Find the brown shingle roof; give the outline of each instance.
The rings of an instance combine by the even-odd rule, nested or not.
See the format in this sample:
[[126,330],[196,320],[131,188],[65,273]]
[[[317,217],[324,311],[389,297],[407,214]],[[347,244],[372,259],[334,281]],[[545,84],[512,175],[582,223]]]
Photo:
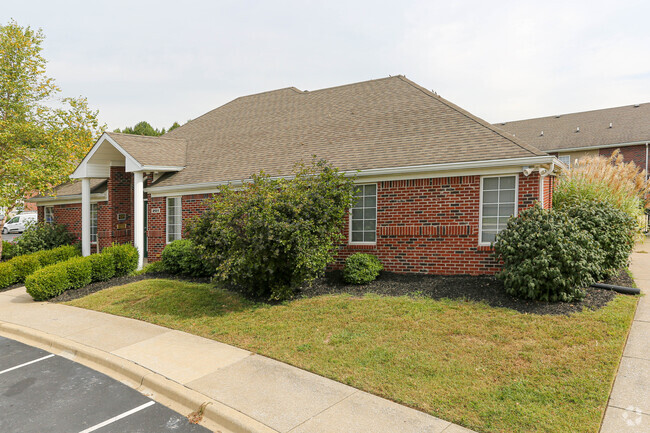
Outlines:
[[520,141],[401,76],[397,76],[309,92],[289,88],[238,98],[168,133],[163,137],[185,140],[187,147],[186,167],[183,171],[161,178],[155,186],[169,186],[245,179],[262,169],[271,175],[288,175],[296,162],[310,159],[314,155],[326,159],[342,170],[383,168],[542,156],[547,154]]
[[[73,195],[81,195],[81,180],[75,180],[60,185],[54,188],[54,192],[57,197]],[[91,193],[104,193],[107,189],[107,179],[90,178],[90,185]],[[43,195],[39,195],[33,198],[43,198]],[[47,197],[53,197],[55,194],[48,194]]]
[[184,167],[186,160],[186,140],[168,137],[154,137],[110,132],[105,133],[114,140],[126,151],[142,165],[169,166]]
[[542,150],[553,150],[603,146],[650,141],[650,102],[636,106],[632,105],[620,107],[553,116],[494,124],[498,127],[533,145]]

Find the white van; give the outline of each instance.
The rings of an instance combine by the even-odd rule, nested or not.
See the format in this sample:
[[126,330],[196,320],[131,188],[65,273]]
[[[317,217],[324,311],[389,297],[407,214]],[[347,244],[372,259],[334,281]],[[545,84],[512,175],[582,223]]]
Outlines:
[[21,233],[31,224],[36,223],[37,219],[37,213],[25,213],[16,216],[7,221],[3,227],[2,234],[15,233]]

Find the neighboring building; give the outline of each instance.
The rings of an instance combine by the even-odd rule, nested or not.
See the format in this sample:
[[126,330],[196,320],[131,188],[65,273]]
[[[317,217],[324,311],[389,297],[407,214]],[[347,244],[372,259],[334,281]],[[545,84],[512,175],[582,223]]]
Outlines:
[[650,103],[612,108],[523,120],[499,123],[495,125],[527,143],[556,156],[568,166],[586,155],[601,155],[610,156],[614,150],[619,149],[626,162],[632,161],[643,170],[648,171],[648,145],[650,141]]
[[445,274],[493,274],[498,268],[489,245],[510,216],[540,200],[548,208],[552,199],[554,157],[506,133],[401,76],[308,92],[289,88],[238,98],[158,138],[110,133],[103,134],[70,177],[81,180],[58,188],[55,197],[36,197],[40,217],[64,223],[81,238],[84,255],[89,253],[93,245],[100,249],[114,242],[132,242],[152,260],[157,260],[166,244],[181,237],[187,220],[205,209],[204,199],[211,197],[221,183],[241,183],[262,169],[271,176],[288,176],[296,162],[311,160],[312,156],[326,159],[345,172],[356,176],[362,197],[346,222],[346,239],[333,266],[340,266],[345,257],[357,251],[377,254],[388,271]]

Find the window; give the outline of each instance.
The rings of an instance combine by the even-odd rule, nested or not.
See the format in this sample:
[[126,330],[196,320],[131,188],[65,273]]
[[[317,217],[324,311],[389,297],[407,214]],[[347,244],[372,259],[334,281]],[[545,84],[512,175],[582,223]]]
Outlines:
[[501,177],[483,177],[481,180],[481,226],[480,243],[484,244],[488,244],[496,240],[496,236],[500,231],[504,229],[510,216],[515,215],[517,210],[516,202],[517,198],[517,176],[503,176]]
[[167,197],[166,216],[166,234],[167,244],[175,240],[181,239],[182,220],[181,217],[181,197]]
[[563,163],[569,168],[570,168],[571,164],[571,156],[569,155],[562,155],[557,158]]
[[376,236],[377,194],[377,185],[374,184],[356,186],[356,203],[351,211],[350,222],[350,243],[376,243]]
[[90,204],[90,243],[97,243],[97,225],[98,221],[97,204]]
[[54,222],[54,218],[53,207],[45,207],[44,210],[44,222],[50,224]]
[[13,224],[19,222],[19,219],[21,219],[17,216],[10,219],[10,220],[5,223],[6,224]]

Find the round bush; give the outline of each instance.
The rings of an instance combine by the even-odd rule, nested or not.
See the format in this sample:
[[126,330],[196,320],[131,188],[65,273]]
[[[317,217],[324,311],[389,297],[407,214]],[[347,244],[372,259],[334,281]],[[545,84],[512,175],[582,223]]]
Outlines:
[[189,240],[184,239],[174,241],[167,245],[162,252],[162,265],[166,271],[173,274],[177,274],[195,277],[202,277],[211,275],[206,262],[200,256],[194,244]]
[[92,280],[93,282],[110,280],[115,274],[115,270],[114,257],[112,254],[93,254],[87,257],[87,258],[91,265],[92,271]]
[[76,257],[52,266],[63,266],[67,275],[70,289],[78,289],[86,286],[92,282],[92,266],[90,260],[86,257]]
[[0,263],[0,289],[10,286],[16,282],[16,276],[14,267],[12,263],[8,262],[4,263]]
[[552,210],[544,210],[538,205],[523,211],[516,217],[510,219],[506,228],[497,237],[494,247],[496,257],[503,261],[503,270],[496,275],[503,281],[506,291],[510,294],[522,298],[546,301],[570,301],[583,298],[584,293],[581,289],[590,285],[594,280],[593,276],[600,273],[603,254],[593,237],[578,226],[575,221],[563,213]]
[[2,254],[1,258],[3,261],[7,261],[13,258],[18,255],[17,247],[15,243],[2,240]]
[[608,203],[595,201],[581,201],[559,208],[574,220],[579,227],[590,234],[594,239],[603,253],[602,274],[594,276],[597,280],[613,274],[622,268],[627,267],[628,260],[634,246],[634,242],[638,224],[636,220],[623,211]]
[[138,251],[132,244],[115,244],[110,247],[104,248],[101,254],[109,254],[113,256],[115,271],[114,277],[124,276],[137,269],[138,261]]
[[69,288],[69,283],[67,275],[66,268],[63,264],[57,264],[40,269],[27,277],[25,284],[27,292],[31,295],[34,300],[39,301],[47,300],[60,294]]
[[27,255],[19,256],[12,259],[10,262],[14,267],[15,271],[16,282],[24,282],[26,277],[34,272],[40,268],[41,268],[40,262],[37,256],[32,254]]
[[57,224],[50,223],[38,222],[38,223],[30,225],[16,241],[18,253],[22,255],[32,253],[43,250],[48,250],[63,245],[71,244],[74,240],[74,236],[67,230],[66,226]]
[[373,281],[378,277],[379,273],[383,268],[382,264],[376,256],[370,254],[360,253],[355,253],[347,258],[343,272],[344,280],[349,283],[354,284],[365,284]]

